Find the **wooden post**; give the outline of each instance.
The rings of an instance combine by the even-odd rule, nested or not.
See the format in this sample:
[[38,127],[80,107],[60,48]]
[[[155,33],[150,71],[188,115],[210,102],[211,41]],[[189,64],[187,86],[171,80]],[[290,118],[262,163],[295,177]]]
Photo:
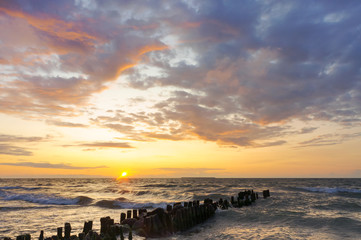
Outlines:
[[101,226],[100,233],[102,234],[106,234],[109,229],[109,227],[111,224],[112,221],[114,224],[114,220],[112,219],[108,216],[106,217],[104,217],[100,219]]
[[110,224],[108,233],[111,240],[116,240],[117,238],[116,239],[117,231],[117,225],[111,225]]
[[166,213],[165,216],[167,230],[171,233],[175,232],[174,231],[173,228],[173,224],[172,217],[170,211]]
[[264,190],[263,193],[263,197],[265,198],[270,197],[270,191],[268,190]]
[[126,214],[125,213],[121,213],[120,217],[121,215],[120,222],[120,223],[124,220],[126,219]]
[[121,225],[119,230],[120,240],[124,240],[123,229],[123,228]]
[[175,231],[179,231],[182,230],[182,218],[180,209],[177,209],[176,213],[175,214]]
[[62,239],[62,227],[58,227],[57,230],[57,235],[58,239]]
[[151,218],[152,217],[148,216],[144,218],[145,232],[148,234],[152,233],[151,232],[152,227],[151,224],[152,224],[151,222]]
[[131,218],[131,212],[133,211],[129,210],[127,212],[127,219]]
[[83,233],[84,231],[85,235],[91,230],[92,230],[93,221],[87,221],[89,222],[84,222]]
[[147,209],[141,208],[143,209],[139,209],[139,216],[143,214],[143,215],[147,213]]
[[67,239],[65,240],[70,239],[71,230],[71,226],[70,223],[65,223],[64,228],[64,238]]
[[132,228],[130,228],[129,231],[128,239],[131,240],[132,240]]
[[251,194],[251,201],[254,202],[256,201],[256,195],[253,191]]
[[84,233],[86,232],[82,232],[78,234],[78,236],[79,240],[84,240],[86,234]]
[[133,210],[133,218],[137,218],[137,214],[138,210],[134,209]]
[[168,211],[166,212],[171,212],[172,210],[172,205],[167,205],[166,210]]
[[158,214],[154,214],[156,215],[152,215],[152,230],[153,230],[152,232],[156,234],[159,234],[160,233],[162,229],[160,228],[162,228],[160,219]]

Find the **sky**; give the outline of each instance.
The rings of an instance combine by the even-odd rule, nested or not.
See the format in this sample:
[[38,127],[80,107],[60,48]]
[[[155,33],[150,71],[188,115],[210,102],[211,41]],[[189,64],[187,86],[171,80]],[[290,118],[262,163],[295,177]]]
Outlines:
[[361,1],[308,0],[292,1],[212,1],[77,0],[73,1],[31,0],[0,1],[0,177],[116,177],[126,170],[129,177],[320,177],[361,177]]

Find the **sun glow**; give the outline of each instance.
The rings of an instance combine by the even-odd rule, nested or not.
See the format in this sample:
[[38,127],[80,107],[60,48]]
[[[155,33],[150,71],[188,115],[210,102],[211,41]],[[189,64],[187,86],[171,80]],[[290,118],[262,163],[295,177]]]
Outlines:
[[117,179],[117,180],[122,179],[126,179],[128,174],[125,170],[124,172],[121,173]]

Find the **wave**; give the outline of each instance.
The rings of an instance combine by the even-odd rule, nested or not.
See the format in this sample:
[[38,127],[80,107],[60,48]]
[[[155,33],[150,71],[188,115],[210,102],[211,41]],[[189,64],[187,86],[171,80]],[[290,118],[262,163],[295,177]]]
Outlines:
[[51,196],[43,194],[20,194],[5,192],[0,190],[0,196],[2,200],[13,201],[23,201],[40,204],[51,205],[86,205],[92,202],[93,200],[94,199],[84,196],[79,196],[75,198],[66,198],[55,196]]
[[147,194],[151,194],[153,192],[149,191],[134,191],[134,193],[133,191],[134,195],[139,196]]
[[204,194],[200,195],[194,194],[193,199],[198,200],[202,200],[208,198],[210,198],[214,200],[217,200],[221,198],[224,199],[229,199],[230,197],[230,196],[223,194],[217,194],[214,193],[210,194]]
[[101,200],[97,202],[96,201],[95,205],[100,207],[107,208],[112,208],[110,209],[117,208],[122,208],[118,205],[118,201],[116,200]]
[[32,206],[25,207],[21,206],[17,206],[13,207],[0,207],[0,211],[15,211],[20,210],[35,209],[46,209],[50,207],[46,206],[40,206],[36,207]]
[[342,188],[334,187],[336,188],[324,187],[301,187],[298,189],[305,190],[311,192],[329,193],[361,193],[361,189],[354,189]]
[[79,196],[75,198],[77,202],[77,205],[87,205],[91,203],[92,201],[93,203],[93,199],[89,197],[83,196]]
[[171,188],[179,186],[175,184],[147,184],[149,185],[145,185],[141,187],[148,188],[154,187],[159,188]]
[[122,194],[126,194],[131,192],[128,190],[119,190],[118,193]]
[[147,203],[143,203],[127,202],[125,198],[118,198],[114,200],[101,200],[95,203],[96,206],[104,208],[117,209],[131,209],[150,208],[157,208],[159,207],[164,208],[170,203],[164,203],[166,202],[160,203],[153,203],[151,202]]
[[151,203],[153,202],[145,203],[138,203],[126,202],[128,203],[124,203],[120,204],[121,208],[128,209],[135,209],[146,208],[150,209],[157,208],[166,208],[167,204],[170,204],[165,202],[161,203]]
[[31,187],[31,188],[19,186],[7,186],[3,187],[0,187],[0,190],[12,190],[16,189],[29,190],[37,190],[42,188],[38,187]]

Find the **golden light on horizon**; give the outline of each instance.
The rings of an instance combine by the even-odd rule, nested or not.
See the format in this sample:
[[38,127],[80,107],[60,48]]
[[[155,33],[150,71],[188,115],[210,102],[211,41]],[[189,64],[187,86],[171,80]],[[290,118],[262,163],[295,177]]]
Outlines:
[[128,174],[126,171],[123,171],[117,179],[117,180],[126,178]]

